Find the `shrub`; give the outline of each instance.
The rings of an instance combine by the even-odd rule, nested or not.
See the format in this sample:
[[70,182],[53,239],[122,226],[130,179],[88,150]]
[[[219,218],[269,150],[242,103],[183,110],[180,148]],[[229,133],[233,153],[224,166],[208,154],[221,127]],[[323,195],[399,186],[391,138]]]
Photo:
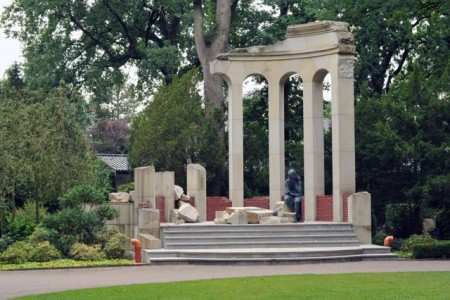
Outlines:
[[60,252],[52,245],[47,241],[46,241],[39,243],[31,250],[29,259],[30,261],[39,262],[47,262],[53,260],[59,259],[61,256]]
[[393,204],[387,205],[386,210],[386,223],[388,230],[388,232],[397,238],[406,238],[413,234],[420,234],[422,230],[422,225],[423,221],[421,216],[419,207],[415,205],[406,203],[402,203],[398,204]]
[[412,247],[412,257],[420,259],[421,258],[450,258],[450,241],[437,241],[431,244],[417,244],[413,246]]
[[116,259],[123,258],[126,251],[125,247],[125,243],[129,240],[127,236],[116,231],[114,235],[112,235],[106,244],[104,250],[104,252],[108,258],[112,259]]
[[118,192],[124,192],[129,193],[134,190],[134,182],[128,182],[130,183],[123,184],[118,186],[117,189]]
[[446,240],[450,240],[450,209],[443,209],[437,214],[436,219],[436,228],[438,232],[438,238]]
[[384,241],[385,239],[388,235],[389,234],[384,231],[382,230],[383,231],[379,231],[374,237],[372,242],[376,245],[384,245]]
[[429,245],[434,243],[436,240],[429,236],[423,235],[413,235],[404,241],[404,242],[400,249],[400,250],[405,251],[412,251],[412,248],[414,245],[421,244]]
[[403,239],[396,239],[394,238],[393,242],[391,244],[391,251],[399,251],[404,243],[406,241]]
[[34,245],[47,241],[57,249],[65,256],[69,255],[69,251],[73,244],[77,243],[77,237],[71,234],[67,234],[62,235],[56,230],[52,228],[47,228],[40,225],[36,227],[36,228],[32,235],[29,238],[30,243]]
[[85,261],[92,261],[101,260],[105,258],[104,254],[102,253],[99,245],[94,245],[90,246],[82,243],[76,243],[70,248],[69,255],[70,257],[76,260]]
[[15,264],[25,263],[25,262],[29,261],[29,254],[33,247],[30,243],[23,241],[18,241],[9,246],[5,251],[1,254],[0,259],[6,263]]

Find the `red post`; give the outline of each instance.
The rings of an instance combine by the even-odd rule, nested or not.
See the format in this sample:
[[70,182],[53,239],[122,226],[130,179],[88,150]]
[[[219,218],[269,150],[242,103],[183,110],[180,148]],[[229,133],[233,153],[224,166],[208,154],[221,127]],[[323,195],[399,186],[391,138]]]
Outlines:
[[141,259],[142,253],[142,249],[140,240],[136,239],[131,239],[131,244],[134,245],[135,249],[135,263],[138,264],[142,263],[142,257]]
[[391,247],[392,242],[394,241],[394,237],[392,236],[387,236],[384,241],[384,246],[387,247]]

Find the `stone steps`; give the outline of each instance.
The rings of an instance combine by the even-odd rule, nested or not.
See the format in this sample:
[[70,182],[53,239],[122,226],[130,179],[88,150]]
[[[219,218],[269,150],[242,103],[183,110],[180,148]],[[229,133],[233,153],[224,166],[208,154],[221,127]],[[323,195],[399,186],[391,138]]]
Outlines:
[[156,264],[280,264],[318,262],[328,262],[374,260],[394,260],[398,257],[390,253],[390,248],[368,245],[361,246],[350,224],[346,223],[318,222],[291,224],[261,225],[255,224],[231,225],[217,225],[206,223],[201,223],[177,225],[173,224],[161,224],[161,238],[163,249],[143,250],[144,262]]

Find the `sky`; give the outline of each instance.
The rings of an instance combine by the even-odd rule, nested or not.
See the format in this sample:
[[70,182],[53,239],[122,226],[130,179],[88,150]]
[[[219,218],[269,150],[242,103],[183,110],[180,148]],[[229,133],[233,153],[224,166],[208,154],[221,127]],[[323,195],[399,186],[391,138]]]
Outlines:
[[[2,28],[0,31],[0,77],[2,78],[6,69],[10,67],[15,61],[22,62],[21,51],[21,46],[19,41],[14,39],[6,38]],[[4,12],[3,11],[3,7],[10,4],[13,0],[0,0],[0,13]]]

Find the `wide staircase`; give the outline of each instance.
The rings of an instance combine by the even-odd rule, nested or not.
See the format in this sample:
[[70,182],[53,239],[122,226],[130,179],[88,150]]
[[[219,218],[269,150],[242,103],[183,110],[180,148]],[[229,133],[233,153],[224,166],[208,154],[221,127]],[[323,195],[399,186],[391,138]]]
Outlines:
[[289,224],[264,225],[258,224],[234,225],[217,225],[212,223],[204,222],[205,223],[185,224],[180,225],[172,224],[161,224],[161,235],[162,249],[143,250],[144,263],[155,264],[275,264],[309,263],[318,262],[340,262],[370,260],[398,260],[397,256],[391,253],[389,248],[380,246],[360,244],[354,232],[351,224],[345,223],[318,222]]

